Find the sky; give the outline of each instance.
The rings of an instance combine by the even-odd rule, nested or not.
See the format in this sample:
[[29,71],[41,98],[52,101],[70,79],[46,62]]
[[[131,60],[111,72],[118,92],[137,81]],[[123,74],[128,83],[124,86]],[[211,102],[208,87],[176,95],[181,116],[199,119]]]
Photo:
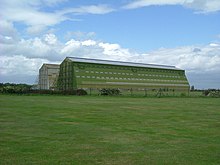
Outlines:
[[186,75],[191,86],[195,86],[196,89],[220,88],[220,0],[30,0],[0,0],[0,82],[23,83],[33,84],[37,82],[39,70],[43,63],[61,63],[68,56],[102,59],[165,65],[173,65],[186,71]]

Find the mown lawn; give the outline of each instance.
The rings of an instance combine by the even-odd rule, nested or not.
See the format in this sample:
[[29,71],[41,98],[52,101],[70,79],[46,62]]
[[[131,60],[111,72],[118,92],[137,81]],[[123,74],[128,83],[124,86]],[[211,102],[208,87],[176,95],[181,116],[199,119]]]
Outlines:
[[146,98],[112,97],[98,97],[88,96],[84,97],[66,96],[20,96],[0,95],[0,164],[58,164],[109,164],[128,165],[165,164],[169,165],[174,164],[196,164],[201,165],[220,164],[220,99],[216,98]]

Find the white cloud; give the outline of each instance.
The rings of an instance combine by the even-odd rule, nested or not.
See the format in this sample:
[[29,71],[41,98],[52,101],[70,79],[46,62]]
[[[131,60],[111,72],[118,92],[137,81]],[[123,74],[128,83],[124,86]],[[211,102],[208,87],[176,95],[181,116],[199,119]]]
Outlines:
[[74,21],[78,20],[79,19],[74,19],[74,15],[91,14],[106,14],[113,11],[115,10],[107,5],[98,5],[82,6],[69,8],[56,11],[52,10],[53,11],[48,11],[46,12],[42,10],[45,6],[49,8],[62,2],[67,1],[65,0],[31,0],[33,1],[25,0],[18,1],[16,0],[1,0],[0,3],[0,16],[6,20],[13,23],[14,22],[19,22],[24,24],[28,26],[26,31],[30,34],[38,34],[45,30],[49,27],[53,26],[67,20]]
[[0,15],[5,19],[14,22],[22,22],[29,26],[39,26],[48,25],[48,26],[56,24],[61,21],[66,20],[66,19],[64,16],[55,14],[56,13],[50,12],[44,12],[40,10],[43,5],[46,5],[42,2],[44,1],[38,1],[36,0],[32,2],[32,1],[23,0],[23,1],[13,1],[2,0],[0,3]]
[[42,33],[42,32],[46,30],[46,26],[42,25],[33,25],[35,26],[30,26],[26,28],[26,32],[31,35],[38,35]]
[[1,43],[5,43],[9,44],[15,42],[15,40],[19,39],[18,38],[18,33],[16,29],[14,28],[13,23],[2,19],[0,19],[0,41]]
[[185,69],[189,72],[198,73],[210,72],[211,71],[216,72],[220,72],[220,56],[218,52],[220,51],[220,46],[216,47],[213,47],[209,45],[205,45],[207,46],[201,46],[198,48],[197,46],[196,49],[200,49],[200,51],[195,51],[194,52],[195,48],[194,46],[188,46],[171,49],[164,49],[158,50],[151,52],[145,56],[152,63],[158,63],[158,61],[162,61],[164,64],[173,65]]
[[[35,34],[41,32],[41,31],[46,29],[47,26],[52,26],[61,22],[68,19],[64,16],[51,12],[47,12],[41,11],[41,7],[45,5],[51,5],[52,3],[48,1],[43,1],[35,0],[31,1],[25,0],[20,1],[12,0],[11,1],[5,0],[1,0],[0,3],[0,16],[6,20],[13,23],[15,22],[19,22],[24,24],[24,25],[28,26],[27,31],[27,32],[31,34]],[[57,2],[59,1],[54,1]]]
[[220,44],[216,43],[210,43],[209,46],[214,47],[219,47],[220,45]]
[[[19,41],[8,43],[0,43],[0,56],[7,56],[22,55],[28,58],[41,58],[50,60],[54,60],[59,59],[60,61],[63,57],[59,54],[61,44],[56,40],[56,37],[51,34],[49,34],[41,38],[35,37],[37,38],[29,39],[20,39]],[[47,37],[50,36],[50,38]]]
[[202,13],[215,12],[220,10],[220,1],[218,0],[192,0],[192,2],[188,2],[184,3],[184,6],[191,8],[197,11]]
[[1,32],[0,30],[1,34],[0,32],[1,35],[12,36],[17,35],[17,31],[14,27],[12,23],[13,22],[6,21],[8,20],[0,19],[0,26]]
[[80,40],[85,40],[94,38],[96,34],[95,32],[89,32],[75,31],[68,31],[65,36],[65,39],[68,40],[72,38],[74,38]]
[[154,5],[172,5],[183,4],[184,2],[184,0],[155,0],[157,1],[153,0],[136,0],[124,6],[124,8],[129,9],[133,9],[143,7]]
[[80,43],[81,45],[80,41],[77,41],[73,39],[72,39],[66,43],[64,47],[61,51],[61,54],[69,54],[69,55],[74,52],[74,50],[78,49],[79,47],[80,49]]
[[118,44],[102,43],[102,42],[97,45],[101,48],[102,48],[102,54],[107,56],[107,57],[111,59],[113,58],[115,60],[127,60],[132,56],[132,52],[130,51],[128,50],[130,49],[120,48],[122,47]]
[[[17,22],[22,23],[26,26],[26,31],[28,34],[35,35],[40,34],[44,32],[55,25],[67,20],[72,21],[79,21],[79,19],[74,18],[79,15],[90,14],[106,14],[117,10],[106,4],[89,5],[85,6],[72,7],[61,9],[55,11],[52,7],[57,6],[63,3],[68,0],[31,0],[33,1],[25,0],[18,1],[16,0],[0,0],[0,12],[1,22],[2,26],[9,26],[13,27],[13,23]],[[196,10],[196,12],[201,12],[205,13],[219,11],[220,9],[220,0],[135,0],[125,6],[122,8],[131,9],[153,5],[181,5]],[[45,10],[45,6],[48,9],[52,10]],[[11,33],[14,33],[12,29],[11,28]],[[5,22],[1,21],[5,19]],[[6,28],[0,28],[5,30]],[[10,30],[7,31],[10,32]]]
[[134,0],[123,7],[123,8],[128,9],[132,9],[149,6],[154,5],[181,5],[185,7],[191,8],[194,10],[195,10],[200,13],[204,13],[215,12],[220,10],[220,1],[218,0]]
[[100,5],[93,5],[85,6],[81,6],[77,8],[69,8],[56,12],[62,15],[68,14],[72,14],[71,13],[76,15],[87,14],[105,14],[115,11],[114,9],[107,5],[103,5],[104,4]]
[[[143,54],[138,53],[122,47],[118,44],[106,43],[93,40],[76,40],[72,39],[65,43],[66,44],[60,42],[55,35],[50,33],[51,34],[47,34],[40,38],[37,37],[32,39],[22,39],[15,43],[0,43],[0,56],[9,56],[21,55],[28,58],[33,58],[46,59],[50,61],[60,61],[67,56],[72,56],[87,57],[114,60],[130,61],[148,63],[163,64],[170,65],[174,65],[192,72],[197,72],[220,71],[220,53],[220,45],[217,43],[211,43],[207,45],[203,46],[189,46],[181,47],[170,49],[163,48],[150,52]],[[10,36],[7,40],[11,40]]]
[[96,41],[92,40],[86,40],[82,42],[82,45],[85,46],[92,46],[96,45]]
[[43,63],[48,63],[49,61],[45,59],[35,58],[28,58],[22,55],[16,55],[14,56],[9,57],[7,56],[0,56],[0,75],[9,75],[13,77],[17,75],[24,75],[28,76],[32,75],[36,75],[39,73],[37,72],[39,68],[42,64]]
[[57,37],[53,34],[51,33],[47,34],[44,36],[44,38],[45,42],[51,45],[55,45],[58,41]]

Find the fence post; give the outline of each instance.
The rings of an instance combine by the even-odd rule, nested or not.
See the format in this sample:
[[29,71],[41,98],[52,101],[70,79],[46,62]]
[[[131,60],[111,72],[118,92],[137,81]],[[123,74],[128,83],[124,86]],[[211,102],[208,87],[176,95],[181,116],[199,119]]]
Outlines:
[[131,91],[131,95],[132,97],[133,93],[132,87],[130,91]]
[[147,95],[147,89],[145,87],[145,98]]

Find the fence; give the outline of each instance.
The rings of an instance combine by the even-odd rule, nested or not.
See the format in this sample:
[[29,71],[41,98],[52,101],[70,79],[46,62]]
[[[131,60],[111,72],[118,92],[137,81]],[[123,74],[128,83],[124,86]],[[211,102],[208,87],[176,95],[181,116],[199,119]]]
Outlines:
[[[151,97],[155,97],[172,96],[189,96],[189,91],[187,90],[183,90],[165,89],[152,89],[142,88],[138,88],[122,89],[118,88],[116,89],[120,91],[119,94],[119,95],[126,96],[136,96]],[[102,90],[104,89],[98,88],[85,88],[84,90],[86,91],[88,95],[109,95],[107,94],[103,94]],[[118,95],[118,92],[114,93],[114,91],[112,95]],[[108,90],[107,88],[106,90]]]

